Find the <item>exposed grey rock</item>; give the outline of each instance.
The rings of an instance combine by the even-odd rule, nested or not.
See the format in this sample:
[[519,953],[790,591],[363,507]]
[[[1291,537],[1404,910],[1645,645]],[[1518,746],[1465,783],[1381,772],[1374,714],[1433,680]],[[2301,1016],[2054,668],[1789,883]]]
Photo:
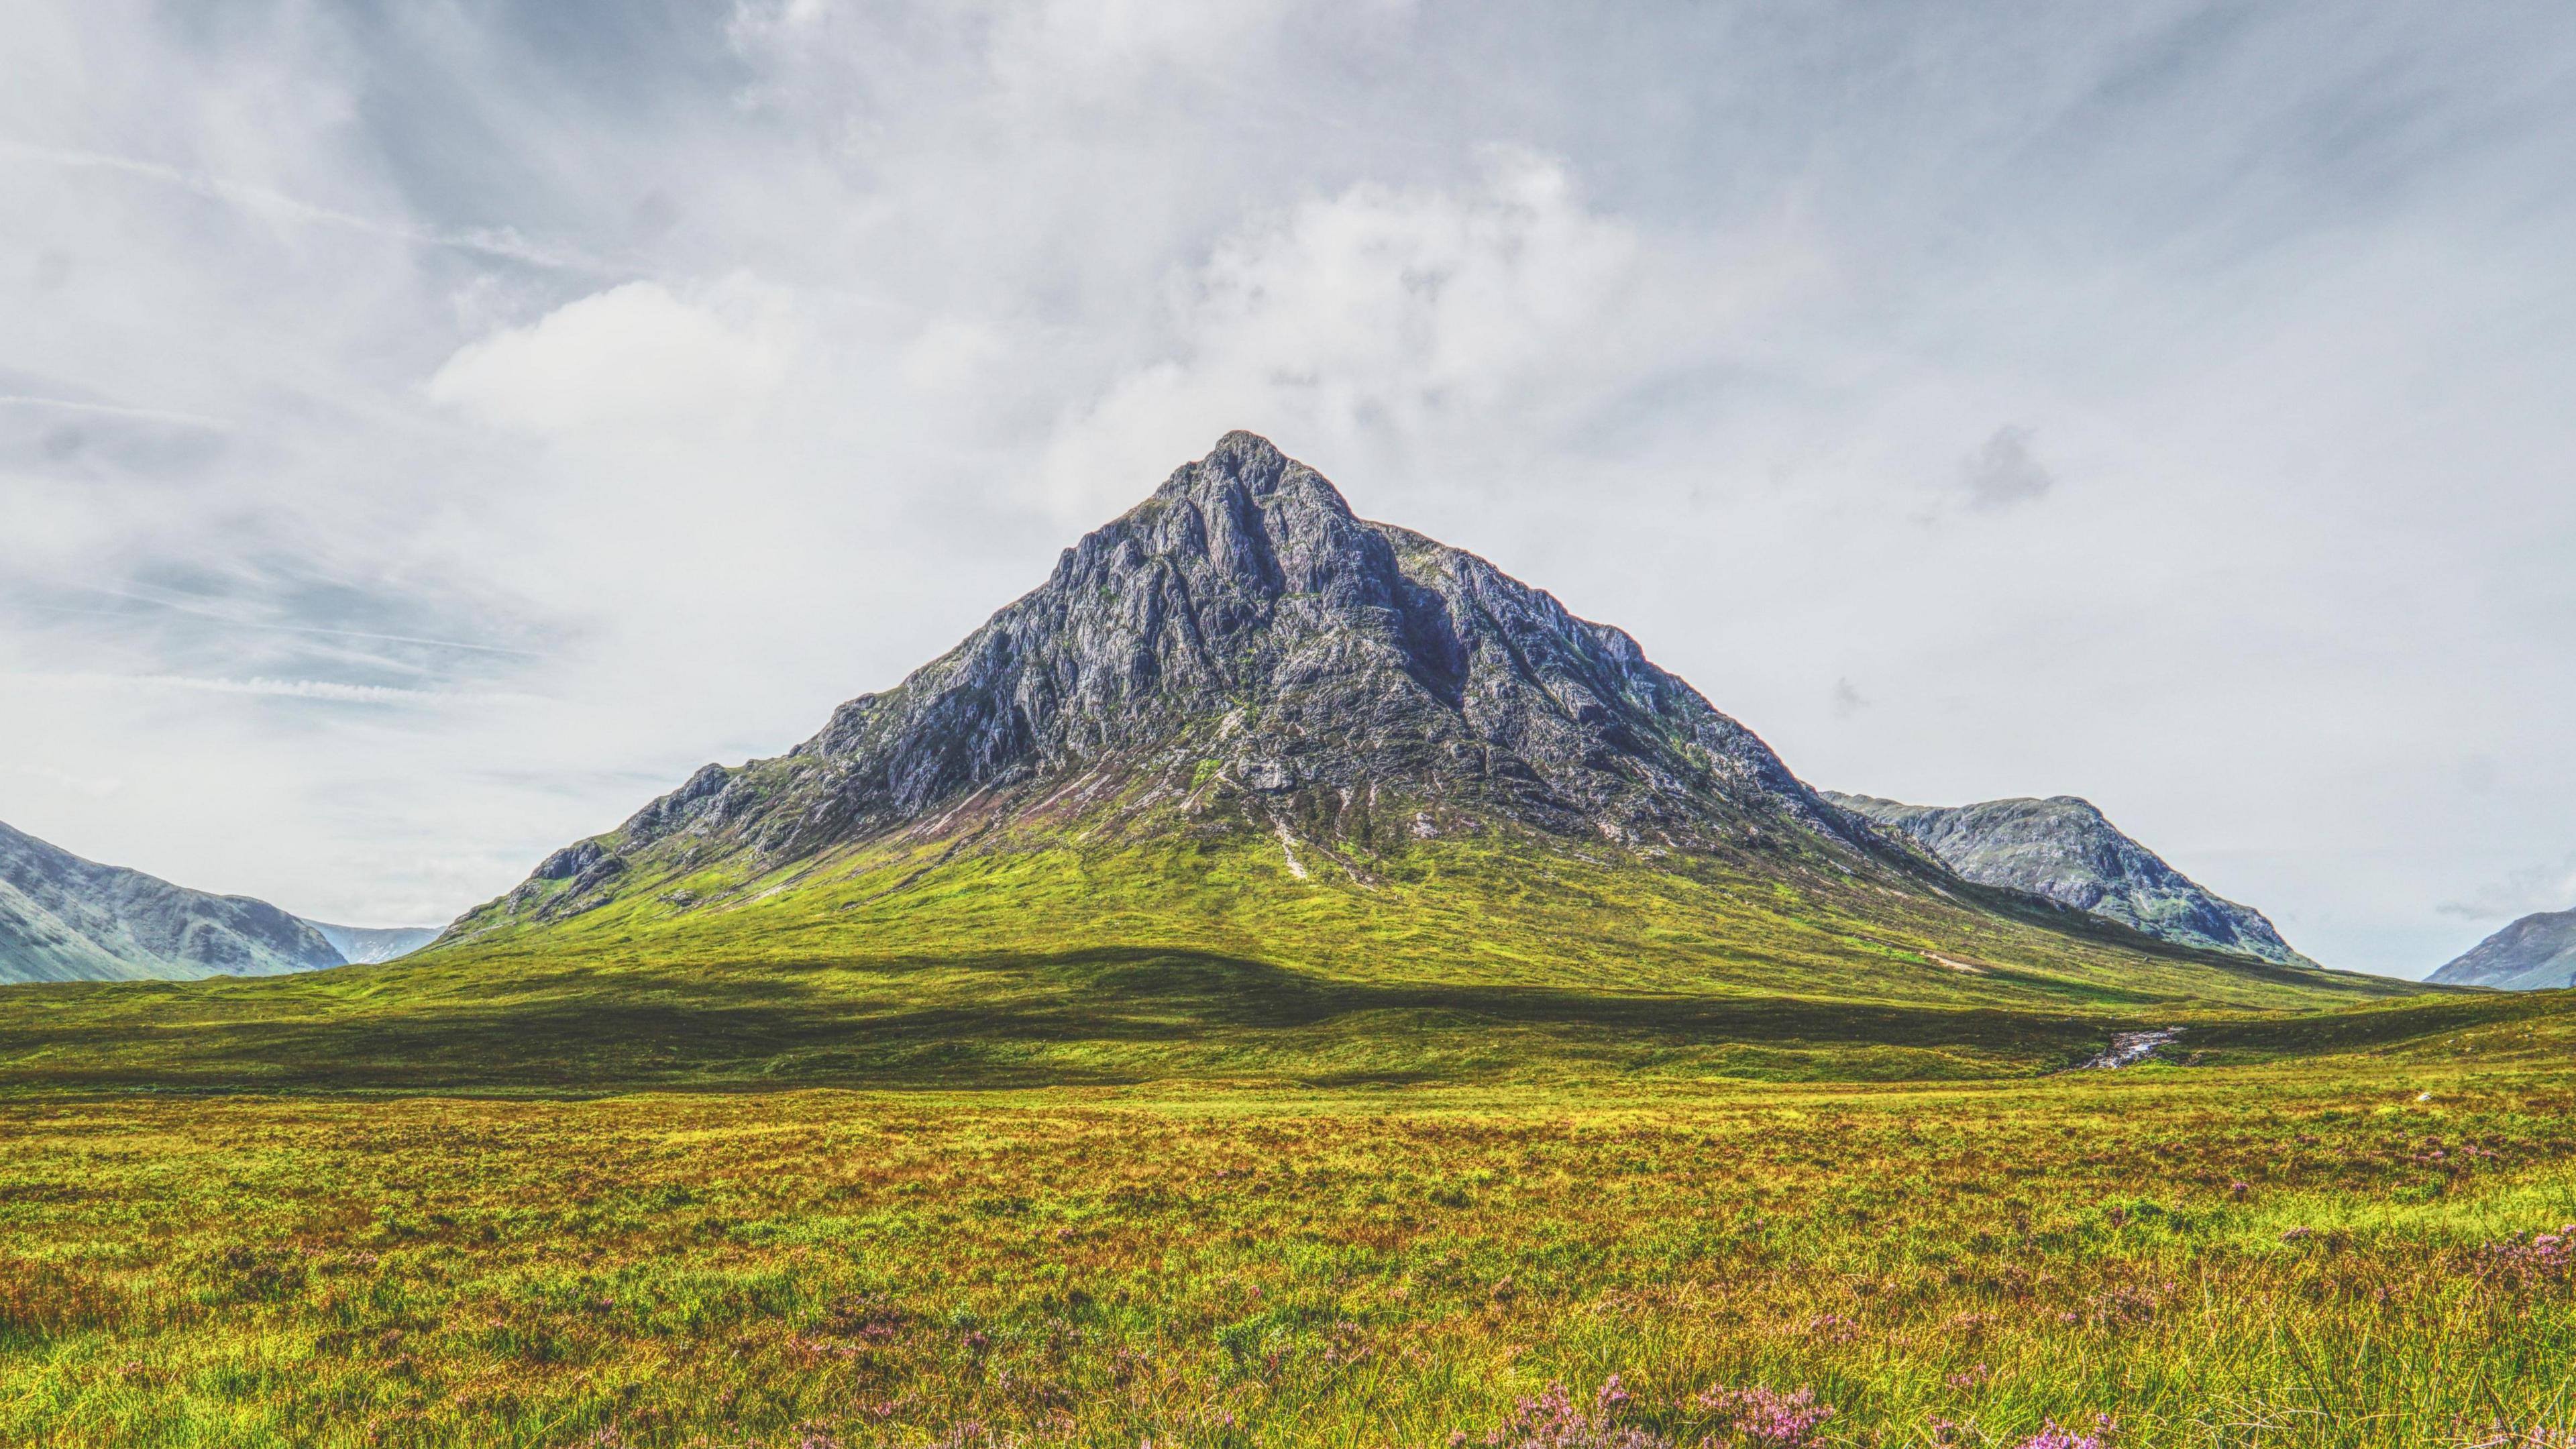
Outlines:
[[2576,986],[2576,909],[2561,912],[2533,914],[2514,921],[2456,959],[2437,970],[2427,979],[2434,983],[2484,986],[2516,990],[2549,989]]
[[2073,796],[1998,800],[1956,807],[1917,806],[1873,797],[1826,792],[1826,798],[1843,809],[1883,825],[1918,843],[1966,880],[2037,894],[2178,944],[2230,951],[2282,964],[2314,965],[2287,945],[2263,914],[2210,893],[2112,825],[2091,803]]
[[534,878],[542,880],[559,880],[573,878],[598,861],[606,851],[597,841],[585,841],[556,851],[540,863],[533,873]]
[[1063,552],[1050,579],[894,688],[840,705],[822,731],[786,756],[730,769],[710,764],[609,834],[553,854],[523,887],[451,928],[464,935],[523,916],[549,920],[614,898],[625,864],[748,858],[773,867],[913,828],[931,829],[970,802],[990,815],[1087,805],[1110,774],[1151,785],[1144,796],[1197,809],[1226,788],[1263,792],[1265,819],[1284,811],[1343,830],[1360,815],[1410,839],[1496,819],[1550,834],[1672,847],[1800,849],[1896,859],[1868,830],[1819,800],[1758,738],[1648,659],[1627,633],[1582,619],[1478,557],[1400,528],[1358,519],[1329,481],[1253,434],[1237,432],[1177,471],[1145,502]]
[[90,862],[0,824],[0,982],[59,980],[186,979],[218,975],[266,975],[336,966],[344,960],[320,929],[266,902],[188,890],[139,872]]

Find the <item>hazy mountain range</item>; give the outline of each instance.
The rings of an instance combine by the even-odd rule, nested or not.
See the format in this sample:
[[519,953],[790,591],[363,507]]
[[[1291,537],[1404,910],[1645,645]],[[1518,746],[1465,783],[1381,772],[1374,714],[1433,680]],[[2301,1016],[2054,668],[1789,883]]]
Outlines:
[[308,921],[259,900],[187,890],[138,871],[97,864],[0,824],[0,983],[54,980],[188,979],[219,975],[270,975],[394,958],[427,943],[436,930],[351,928]]

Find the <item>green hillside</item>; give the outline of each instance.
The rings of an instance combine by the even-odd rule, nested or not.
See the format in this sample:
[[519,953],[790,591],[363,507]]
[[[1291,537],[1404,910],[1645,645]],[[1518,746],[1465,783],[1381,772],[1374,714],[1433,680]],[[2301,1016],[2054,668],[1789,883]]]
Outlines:
[[2409,985],[2170,948],[2070,912],[1910,904],[1901,915],[1863,883],[1736,879],[1704,861],[1696,874],[1486,842],[1425,841],[1368,862],[1368,885],[1338,871],[1289,876],[1278,842],[1236,839],[1098,848],[1029,846],[922,867],[902,852],[804,867],[723,910],[686,909],[647,889],[558,925],[517,927],[389,965],[254,982],[19,989],[0,995],[0,1082],[430,1086],[591,1090],[650,1084],[770,1083],[1020,1085],[1186,1078],[1305,1082],[1576,1079],[1595,1076],[1950,1077],[2033,1071],[2090,1055],[2115,1028],[2319,1009],[2412,995]]

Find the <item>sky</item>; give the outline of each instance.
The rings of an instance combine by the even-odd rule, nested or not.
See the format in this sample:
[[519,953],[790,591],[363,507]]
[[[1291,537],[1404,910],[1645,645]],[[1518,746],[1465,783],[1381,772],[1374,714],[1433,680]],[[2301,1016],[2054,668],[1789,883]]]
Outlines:
[[1929,803],[2073,793],[2331,966],[2420,976],[2517,915],[2576,898],[2576,9],[2556,0],[2215,3],[1564,4],[1097,0],[549,0],[545,3],[0,0],[0,819],[84,855],[339,922],[436,924],[513,886],[552,847],[613,825],[699,764],[782,753],[847,697],[892,684],[1045,576],[1057,551],[1240,426],[1325,471],[1360,510],[1469,548],[1639,640],[1817,785]]

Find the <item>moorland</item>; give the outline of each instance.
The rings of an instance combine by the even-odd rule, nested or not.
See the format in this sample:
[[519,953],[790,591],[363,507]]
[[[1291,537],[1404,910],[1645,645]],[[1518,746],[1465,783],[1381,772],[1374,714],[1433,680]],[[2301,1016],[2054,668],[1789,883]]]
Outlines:
[[[134,1074],[111,1090],[92,1072],[12,1066],[0,1149],[0,1440],[25,1445],[1694,1444],[1974,1444],[2239,1445],[2558,1444],[2575,1414],[2576,1262],[2554,1228],[2576,1220],[2576,1018],[2550,998],[2479,996],[2199,1025],[2196,1056],[2119,1071],[2036,1072],[2012,1063],[1950,1081],[1830,1081],[1835,1061],[1878,1075],[1868,1018],[1811,1006],[1796,1080],[1766,1080],[1744,1046],[1624,1045],[1667,1069],[1629,1073],[1554,1043],[1583,1037],[1572,1002],[1551,1022],[1493,1020],[1482,1052],[1420,1055],[1401,1076],[1350,1070],[1414,1034],[1372,1007],[1286,1024],[1231,1023],[1238,1047],[1171,1076],[1141,1070],[1117,1019],[1096,1042],[1127,1074],[1032,1085],[1027,1062],[973,1065],[918,1052],[837,1087],[741,1079],[687,1089],[534,1090],[505,1049],[478,1084],[461,1041],[439,1085],[223,1082],[213,1069],[146,1083],[166,1027],[129,1015]],[[122,1051],[93,1010],[92,1064]],[[1239,1038],[1275,1036],[1265,1076]]]

